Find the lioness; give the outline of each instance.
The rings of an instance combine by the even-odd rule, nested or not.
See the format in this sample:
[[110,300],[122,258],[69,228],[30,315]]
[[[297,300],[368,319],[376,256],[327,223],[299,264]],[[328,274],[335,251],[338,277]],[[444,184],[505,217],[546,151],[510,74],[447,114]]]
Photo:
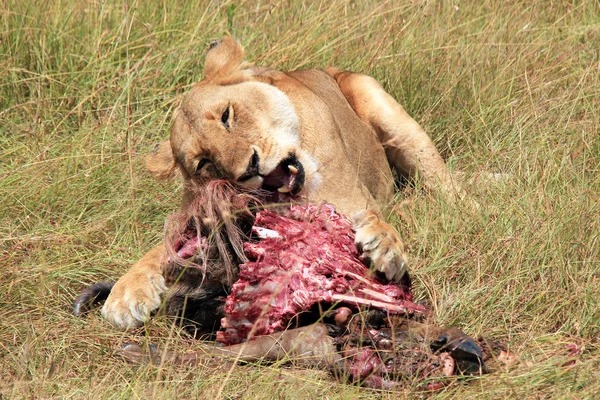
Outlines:
[[[261,188],[270,192],[271,201],[307,200],[313,202],[326,201],[353,218],[357,245],[364,258],[370,260],[371,266],[390,280],[400,280],[406,270],[407,260],[399,234],[381,217],[381,209],[392,200],[394,183],[391,167],[404,176],[419,176],[426,186],[439,189],[453,197],[457,194],[447,167],[427,134],[372,77],[333,68],[285,72],[258,66],[250,67],[245,63],[242,46],[229,36],[209,47],[204,68],[205,76],[184,98],[174,117],[170,140],[162,142],[147,160],[148,169],[159,179],[173,177],[178,170],[184,181],[183,207],[190,203],[195,188],[213,179],[226,179],[244,188]],[[165,249],[162,244],[149,252],[118,280],[102,309],[102,315],[115,326],[128,329],[143,323],[160,304],[162,295],[167,290],[161,270]]]

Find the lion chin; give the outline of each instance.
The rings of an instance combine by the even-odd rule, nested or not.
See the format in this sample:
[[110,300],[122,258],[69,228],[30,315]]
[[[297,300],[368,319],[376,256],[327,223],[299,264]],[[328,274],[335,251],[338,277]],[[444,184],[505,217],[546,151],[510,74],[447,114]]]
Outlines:
[[[180,175],[184,183],[183,208],[194,202],[194,190],[215,179],[223,179],[244,188],[261,189],[269,194],[266,199],[271,202],[302,200],[317,203],[325,201],[334,205],[338,211],[351,217],[356,231],[356,244],[373,269],[389,280],[399,281],[404,275],[408,262],[399,233],[386,222],[381,212],[394,199],[394,169],[397,175],[420,178],[426,187],[453,199],[462,199],[462,194],[428,135],[372,77],[333,68],[285,72],[246,63],[241,45],[228,36],[208,50],[204,70],[204,78],[186,94],[174,116],[170,138],[157,146],[145,164],[158,179],[168,179]],[[167,289],[161,268],[165,255],[164,245],[160,245],[145,255],[114,285],[101,314],[116,327],[127,328],[139,325],[159,306],[161,298]]]

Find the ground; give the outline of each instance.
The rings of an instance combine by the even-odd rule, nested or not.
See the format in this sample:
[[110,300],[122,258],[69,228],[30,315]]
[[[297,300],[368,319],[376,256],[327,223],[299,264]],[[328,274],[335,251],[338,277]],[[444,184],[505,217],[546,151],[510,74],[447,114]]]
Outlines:
[[[418,183],[400,193],[392,220],[406,240],[417,297],[429,301],[438,324],[458,326],[470,334],[501,338],[522,358],[519,364],[467,382],[459,380],[436,394],[419,394],[436,398],[592,398],[600,391],[597,375],[600,368],[600,206],[600,4],[596,1],[410,1],[255,2],[251,1],[38,1],[0,1],[0,265],[0,398],[398,398],[418,395],[417,383],[400,393],[378,392],[338,383],[323,371],[253,365],[219,368],[132,367],[113,357],[114,347],[128,340],[149,341],[186,351],[196,344],[159,319],[138,332],[125,333],[112,329],[95,313],[85,320],[72,317],[69,305],[81,287],[99,280],[114,280],[145,252],[161,240],[164,217],[177,209],[181,188],[177,183],[156,183],[143,169],[143,156],[168,135],[170,118],[180,96],[201,78],[203,55],[210,41],[230,32],[245,45],[249,60],[284,69],[336,66],[373,75],[429,132],[451,167],[476,181],[467,190],[481,205],[478,211],[419,191]],[[499,182],[484,182],[481,171],[505,174]]]

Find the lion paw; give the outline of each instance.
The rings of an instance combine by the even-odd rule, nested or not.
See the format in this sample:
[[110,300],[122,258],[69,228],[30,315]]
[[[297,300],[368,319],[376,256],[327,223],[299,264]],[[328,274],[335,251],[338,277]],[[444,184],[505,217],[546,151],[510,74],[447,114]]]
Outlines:
[[355,241],[363,259],[370,261],[370,265],[374,270],[382,272],[388,280],[399,282],[406,272],[407,262],[407,258],[404,252],[404,246],[398,234],[394,228],[381,219],[378,215],[371,211],[366,211],[354,217]]
[[113,325],[119,328],[126,329],[133,328],[142,325],[149,317],[151,312],[157,309],[161,303],[161,295],[167,291],[164,279],[160,273],[146,272],[130,272],[125,275],[116,283],[106,301],[101,311],[102,316]]

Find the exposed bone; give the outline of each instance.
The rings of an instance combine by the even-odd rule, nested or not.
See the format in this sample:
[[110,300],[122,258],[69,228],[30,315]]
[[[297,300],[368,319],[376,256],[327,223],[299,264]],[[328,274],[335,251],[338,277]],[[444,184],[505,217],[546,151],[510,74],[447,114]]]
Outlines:
[[277,231],[266,228],[254,226],[251,230],[261,239],[272,238],[276,238],[280,237],[279,233]]
[[385,302],[395,302],[395,299],[390,296],[389,296],[384,293],[378,292],[377,290],[373,290],[368,288],[361,288],[360,291],[365,294],[369,298],[371,298],[379,300]]
[[[384,309],[391,313],[399,314],[403,314],[407,313],[407,309],[404,305],[400,304],[396,304],[379,301],[376,300],[366,299],[354,296],[338,294],[333,294],[331,297],[332,300],[342,302],[359,305],[365,305],[373,307],[380,309]],[[414,313],[421,313],[421,310],[415,310]]]

